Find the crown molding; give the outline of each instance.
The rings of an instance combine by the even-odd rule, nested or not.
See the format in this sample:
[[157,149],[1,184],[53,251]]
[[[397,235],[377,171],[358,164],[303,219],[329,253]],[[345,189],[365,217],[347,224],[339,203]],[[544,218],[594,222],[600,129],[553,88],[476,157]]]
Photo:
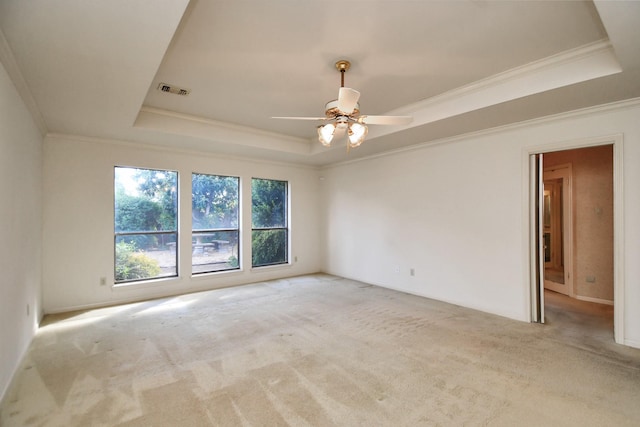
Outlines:
[[369,131],[369,139],[393,133],[403,129],[408,129],[527,96],[621,72],[622,68],[617,58],[612,45],[608,40],[601,40],[536,61],[492,76],[444,93],[385,113],[389,115],[410,115],[415,118],[410,125],[401,128],[395,127],[391,129],[379,127]]
[[455,143],[471,138],[476,138],[504,132],[517,130],[522,128],[536,126],[568,119],[588,116],[591,115],[634,108],[640,106],[640,97],[575,110],[537,118],[467,133],[420,143],[363,157],[330,164],[322,166],[320,170],[325,170],[350,164],[414,151],[433,146]]
[[221,154],[215,152],[195,149],[181,148],[166,146],[127,140],[93,137],[73,134],[57,133],[48,133],[45,138],[46,142],[56,143],[60,141],[68,141],[86,144],[97,144],[117,146],[132,149],[136,149],[151,150],[164,153],[190,155],[192,156],[213,158],[223,160],[235,161],[260,165],[284,166],[298,169],[309,170],[320,170],[320,166],[296,162],[292,162],[269,160],[239,155]]
[[252,158],[245,156],[236,156],[194,149],[179,148],[125,140],[101,138],[70,134],[58,133],[48,133],[45,138],[49,141],[62,140],[86,143],[108,144],[131,148],[146,149],[170,153],[177,153],[190,155],[205,156],[213,158],[248,162],[259,164],[281,165],[291,167],[298,167],[302,169],[323,171],[346,165],[423,149],[428,147],[455,143],[471,138],[476,138],[543,124],[579,117],[633,108],[640,106],[640,97],[627,100],[595,106],[528,120],[463,134],[415,144],[410,146],[362,157],[324,165],[312,165],[294,162],[282,162]]
[[10,79],[13,83],[18,93],[32,117],[33,121],[43,137],[47,134],[47,127],[40,110],[22,74],[4,34],[0,28],[0,63],[2,63]]
[[310,140],[258,129],[172,111],[147,106],[143,106],[135,122],[134,127],[154,130],[177,135],[185,135],[210,140],[249,146],[253,147],[306,155],[310,154],[311,148]]

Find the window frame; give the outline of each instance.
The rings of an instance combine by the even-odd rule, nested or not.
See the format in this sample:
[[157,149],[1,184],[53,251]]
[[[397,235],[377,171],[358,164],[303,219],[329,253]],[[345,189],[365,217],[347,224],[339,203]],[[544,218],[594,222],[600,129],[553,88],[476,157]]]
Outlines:
[[239,270],[241,270],[242,249],[241,240],[241,215],[242,211],[241,200],[241,189],[242,181],[239,176],[228,175],[209,173],[191,172],[191,182],[192,194],[191,199],[192,219],[193,217],[193,179],[195,175],[201,175],[225,178],[234,178],[237,182],[237,227],[233,228],[226,227],[224,228],[220,228],[194,229],[193,221],[191,225],[191,241],[193,242],[194,236],[199,234],[204,235],[213,233],[236,232],[237,250],[237,266],[233,267],[216,270],[211,270],[194,272],[193,255],[193,247],[192,245],[191,258],[191,272],[192,276],[198,276],[208,274],[213,274]]
[[[260,268],[287,265],[290,265],[290,226],[289,222],[290,216],[290,183],[288,180],[256,177],[252,177],[251,180],[251,268]],[[280,182],[284,183],[284,195],[283,199],[285,204],[284,209],[284,219],[282,227],[255,227],[253,223],[253,186],[254,180],[271,181]],[[254,232],[258,231],[276,231],[279,230],[283,230],[285,234],[284,241],[285,246],[284,251],[285,252],[284,261],[264,264],[254,265],[253,260],[253,254],[254,250],[253,243]]]
[[[180,212],[180,176],[178,171],[169,169],[164,169],[145,167],[114,165],[113,170],[113,231],[114,235],[113,246],[113,257],[114,286],[130,285],[142,282],[159,281],[179,277],[179,244]],[[160,172],[175,174],[175,228],[171,230],[148,230],[126,231],[116,231],[117,205],[116,173],[117,169],[130,169]],[[149,235],[167,235],[175,237],[175,272],[171,274],[140,278],[130,279],[118,280],[117,276],[117,245],[119,237],[128,236],[146,236]]]

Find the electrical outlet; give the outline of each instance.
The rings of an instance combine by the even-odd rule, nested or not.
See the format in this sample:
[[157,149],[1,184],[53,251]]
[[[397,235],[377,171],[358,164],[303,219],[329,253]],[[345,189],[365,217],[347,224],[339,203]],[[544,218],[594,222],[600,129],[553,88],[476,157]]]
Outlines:
[[415,276],[415,270],[416,269],[412,268],[410,270],[410,276]]
[[106,277],[101,277],[100,280],[100,286],[105,286],[106,284]]
[[296,256],[294,256],[294,262],[298,262],[298,257]]
[[26,306],[26,312],[27,318],[30,314],[30,306],[28,303]]

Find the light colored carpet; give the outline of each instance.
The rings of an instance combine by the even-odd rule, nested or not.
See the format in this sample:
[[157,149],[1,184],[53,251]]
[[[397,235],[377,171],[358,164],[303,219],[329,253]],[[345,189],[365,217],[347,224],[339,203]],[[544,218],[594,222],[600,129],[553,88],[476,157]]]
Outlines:
[[102,309],[47,317],[0,409],[0,424],[4,426],[321,426],[514,425],[640,426],[640,351],[613,344],[611,329],[590,336],[575,328],[561,326],[563,316],[580,321],[580,309],[566,312],[548,309],[549,325],[528,324],[332,276],[314,275]]

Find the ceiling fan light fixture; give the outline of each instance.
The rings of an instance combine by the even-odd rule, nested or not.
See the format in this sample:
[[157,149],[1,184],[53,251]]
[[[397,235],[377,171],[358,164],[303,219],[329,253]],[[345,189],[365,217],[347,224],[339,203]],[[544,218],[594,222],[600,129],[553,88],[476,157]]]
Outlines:
[[348,134],[349,144],[352,149],[361,145],[367,135],[368,131],[367,126],[361,124],[356,122],[349,124]]
[[326,147],[330,146],[332,140],[335,132],[336,126],[331,123],[323,125],[317,127],[317,132],[318,130],[319,141]]

